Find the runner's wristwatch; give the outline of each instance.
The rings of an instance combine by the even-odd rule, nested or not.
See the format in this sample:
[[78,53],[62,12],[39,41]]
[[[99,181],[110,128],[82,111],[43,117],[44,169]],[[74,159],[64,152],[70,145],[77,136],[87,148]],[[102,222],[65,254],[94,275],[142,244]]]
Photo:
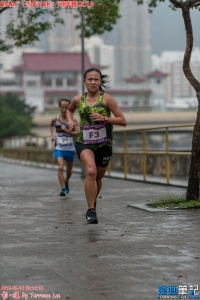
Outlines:
[[104,116],[104,123],[107,123],[109,119],[109,117],[108,116]]

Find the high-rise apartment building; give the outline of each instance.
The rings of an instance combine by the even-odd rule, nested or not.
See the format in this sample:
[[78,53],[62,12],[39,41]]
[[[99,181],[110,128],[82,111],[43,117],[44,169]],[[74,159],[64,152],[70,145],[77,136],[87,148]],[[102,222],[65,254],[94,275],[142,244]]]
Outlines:
[[131,0],[121,1],[120,10],[121,18],[118,19],[117,23],[114,27],[113,31],[104,34],[103,38],[104,38],[105,43],[109,44],[114,45],[115,49],[115,67],[115,82],[117,85],[121,85],[125,84],[124,79],[129,78],[134,75],[143,75],[149,73],[150,69],[150,57],[151,53],[150,40],[150,18],[147,7],[147,4],[139,5]]
[[[124,79],[129,78],[133,75],[138,75],[142,76],[150,72],[150,66],[151,64],[150,59],[151,55],[150,38],[150,18],[146,3],[140,6],[132,0],[121,1],[120,8],[121,19],[120,17],[111,32],[107,32],[102,36],[105,44],[114,46],[114,78],[111,78],[112,82],[121,86],[126,85]],[[75,10],[68,11],[62,10],[60,17],[65,20],[65,26],[59,25],[54,29],[45,34],[45,47],[42,48],[46,51],[66,51],[70,48],[78,44],[81,45],[80,36],[80,31],[75,30],[76,23],[80,22],[79,18],[74,18],[74,14],[78,12]],[[99,47],[97,43],[97,52]]]
[[[41,47],[44,51],[49,52],[66,52],[70,49],[69,48],[80,43],[81,43],[80,39],[80,30],[76,30],[75,28],[78,23],[80,23],[80,18],[74,18],[74,14],[78,14],[76,9],[72,10],[69,10],[61,9],[59,13],[59,17],[63,19],[65,23],[64,25],[61,24],[57,24],[55,28],[52,30],[50,30],[41,36],[40,40],[41,42]],[[49,15],[48,19],[53,21],[53,17]]]
[[[194,89],[189,82],[185,76],[182,65],[183,65],[184,51],[163,51],[160,57],[156,55],[152,55],[152,61],[154,68],[158,68],[169,75],[166,80],[166,97],[167,105],[170,106],[177,103],[179,107],[188,108],[197,106],[197,102],[196,93]],[[190,63],[190,67],[193,74],[197,79],[200,78],[200,48],[194,48],[191,56]]]

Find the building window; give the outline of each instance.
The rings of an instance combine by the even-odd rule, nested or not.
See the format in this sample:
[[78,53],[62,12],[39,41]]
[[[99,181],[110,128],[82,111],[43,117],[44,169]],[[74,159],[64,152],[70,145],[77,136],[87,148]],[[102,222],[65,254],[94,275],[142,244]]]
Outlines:
[[45,86],[49,87],[52,86],[52,82],[51,79],[45,79]]
[[162,80],[158,79],[156,80],[157,84],[160,84],[162,82],[160,81]]
[[47,104],[52,105],[54,104],[54,99],[50,98],[49,100],[48,98]]
[[57,108],[58,104],[54,96],[46,96],[45,99],[45,109],[50,109]]
[[5,82],[1,81],[3,82],[0,81],[0,85],[3,86],[9,86],[16,85],[16,83],[14,82]]
[[73,78],[68,78],[67,81],[67,85],[70,86],[74,86],[75,84],[75,79]]
[[37,85],[36,82],[37,81],[28,81],[27,80],[26,85],[30,87],[35,87]]
[[63,80],[61,79],[56,79],[56,86],[59,87],[63,86]]

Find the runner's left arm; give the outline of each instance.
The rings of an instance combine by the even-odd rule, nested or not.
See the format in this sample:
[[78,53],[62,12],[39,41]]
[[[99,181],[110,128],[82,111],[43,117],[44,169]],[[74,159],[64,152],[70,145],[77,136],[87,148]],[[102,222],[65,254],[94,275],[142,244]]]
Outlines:
[[[104,103],[107,108],[114,116],[108,118],[108,119],[107,123],[114,124],[112,125],[126,126],[127,124],[127,122],[123,114],[119,108],[117,103],[114,99],[114,98],[110,96],[111,95],[105,93],[104,96]],[[94,121],[100,122],[104,122],[104,116],[103,116],[100,114],[95,112],[90,115],[90,118]]]

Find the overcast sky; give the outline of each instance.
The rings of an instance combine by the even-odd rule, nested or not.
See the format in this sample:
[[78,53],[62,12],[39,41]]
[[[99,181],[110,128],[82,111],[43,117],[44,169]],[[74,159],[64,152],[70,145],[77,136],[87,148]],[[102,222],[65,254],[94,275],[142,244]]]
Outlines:
[[[158,7],[154,11],[151,15],[151,37],[152,53],[160,55],[162,51],[168,50],[172,50],[183,51],[185,48],[185,30],[183,18],[181,8],[176,11],[172,11],[168,6],[169,0],[165,3],[159,3]],[[191,13],[194,35],[194,46],[198,46],[200,49],[200,12],[196,10],[192,10]]]

